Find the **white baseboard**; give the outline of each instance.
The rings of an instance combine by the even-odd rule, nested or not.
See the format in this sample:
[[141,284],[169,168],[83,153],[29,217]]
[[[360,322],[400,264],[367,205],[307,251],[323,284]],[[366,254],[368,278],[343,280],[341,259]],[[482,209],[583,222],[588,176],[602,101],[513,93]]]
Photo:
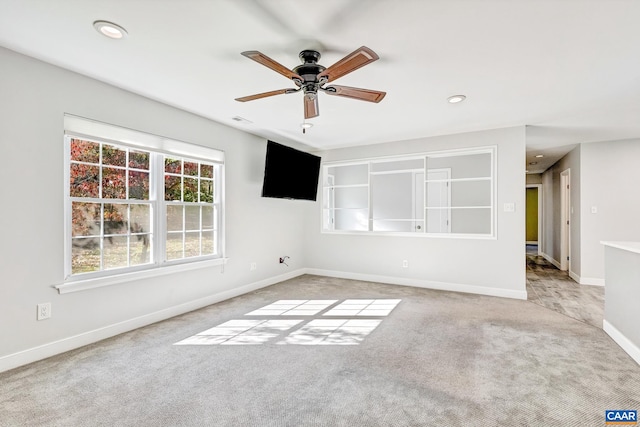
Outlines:
[[640,365],[640,348],[625,336],[616,328],[612,325],[605,319],[603,322],[603,329],[613,340],[615,342],[637,363]]
[[569,276],[580,285],[603,286],[605,286],[605,282],[604,279],[582,277],[572,271],[569,271]]
[[299,269],[287,273],[248,284],[237,288],[224,291],[205,297],[131,319],[73,336],[4,356],[0,358],[0,372],[5,371],[93,343],[129,331],[179,315],[265,287],[305,274],[305,269]]
[[505,289],[453,283],[432,281],[427,280],[403,278],[386,276],[347,272],[321,269],[307,268],[305,273],[316,275],[348,279],[368,281],[390,284],[400,285],[431,289],[468,293],[508,298],[526,300],[527,296],[526,290],[518,291]]
[[557,268],[560,269],[561,269],[561,264],[556,260],[547,254],[543,252],[541,252],[541,254],[543,257],[545,259]]
[[570,278],[574,280],[576,283],[581,284],[580,277],[580,276],[573,272],[574,271],[569,270],[568,274]]
[[538,241],[537,240],[535,241],[526,241],[526,245],[538,245]]

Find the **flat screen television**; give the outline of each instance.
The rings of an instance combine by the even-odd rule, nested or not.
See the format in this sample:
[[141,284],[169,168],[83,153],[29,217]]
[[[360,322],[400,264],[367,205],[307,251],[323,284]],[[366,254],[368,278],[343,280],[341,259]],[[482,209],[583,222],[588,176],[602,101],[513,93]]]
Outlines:
[[262,192],[262,197],[291,199],[316,200],[321,158],[317,156],[268,140],[266,154],[265,169]]

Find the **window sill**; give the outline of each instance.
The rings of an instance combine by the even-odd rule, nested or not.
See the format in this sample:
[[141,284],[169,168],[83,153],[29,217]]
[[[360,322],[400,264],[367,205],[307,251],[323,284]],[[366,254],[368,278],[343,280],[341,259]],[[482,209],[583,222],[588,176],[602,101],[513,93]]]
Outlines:
[[72,281],[52,286],[57,290],[59,294],[63,294],[87,290],[96,288],[118,284],[180,272],[205,268],[226,264],[229,258],[219,258],[210,260],[164,266],[141,271],[119,274],[103,277]]
[[321,230],[321,234],[333,235],[362,235],[371,236],[394,237],[411,237],[424,238],[447,239],[467,239],[490,240],[497,240],[497,236],[490,234],[475,234],[453,233],[435,233],[413,232],[372,231],[340,230],[325,230]]

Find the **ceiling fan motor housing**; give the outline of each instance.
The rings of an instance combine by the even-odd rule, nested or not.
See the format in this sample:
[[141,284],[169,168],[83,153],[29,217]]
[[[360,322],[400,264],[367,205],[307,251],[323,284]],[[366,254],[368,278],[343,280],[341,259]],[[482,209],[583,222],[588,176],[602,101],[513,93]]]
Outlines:
[[317,64],[317,62],[321,56],[319,52],[312,50],[304,50],[300,52],[299,56],[303,63],[302,65],[295,67],[292,71],[300,76],[305,80],[302,83],[303,86],[307,86],[310,84],[318,84],[317,75],[326,69],[324,66]]

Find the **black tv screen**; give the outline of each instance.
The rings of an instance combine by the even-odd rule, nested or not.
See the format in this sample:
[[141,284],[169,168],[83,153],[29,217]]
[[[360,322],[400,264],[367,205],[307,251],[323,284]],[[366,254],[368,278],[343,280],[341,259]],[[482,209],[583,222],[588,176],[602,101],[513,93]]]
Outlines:
[[269,140],[267,146],[264,179],[262,193],[262,197],[294,199],[316,200],[320,168],[320,157],[285,146]]

